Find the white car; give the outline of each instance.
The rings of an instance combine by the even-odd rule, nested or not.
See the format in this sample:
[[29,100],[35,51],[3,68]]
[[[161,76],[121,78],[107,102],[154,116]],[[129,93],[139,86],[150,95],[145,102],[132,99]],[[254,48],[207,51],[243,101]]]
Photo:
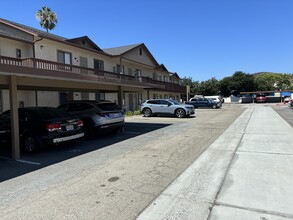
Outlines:
[[194,114],[194,106],[192,105],[187,105],[181,104],[178,102],[174,100],[168,99],[151,99],[147,100],[141,104],[141,112],[144,116],[145,117],[149,117],[153,115],[174,115],[178,118],[180,118],[187,117]]

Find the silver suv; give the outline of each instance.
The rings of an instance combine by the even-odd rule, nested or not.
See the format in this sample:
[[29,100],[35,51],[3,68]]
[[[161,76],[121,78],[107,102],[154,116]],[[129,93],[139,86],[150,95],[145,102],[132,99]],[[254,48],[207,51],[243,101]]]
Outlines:
[[145,117],[149,117],[153,115],[174,115],[178,118],[188,117],[189,116],[194,114],[194,106],[192,105],[188,105],[180,104],[179,102],[169,99],[150,99],[145,101],[145,102],[141,104],[141,112]]
[[98,101],[80,100],[78,101],[70,101],[65,104],[59,106],[58,108],[71,114],[80,117],[84,122],[84,129],[86,137],[90,137],[94,136],[97,132],[99,133],[107,131],[123,131],[125,122],[124,121],[124,114],[120,107],[116,103],[108,101]]

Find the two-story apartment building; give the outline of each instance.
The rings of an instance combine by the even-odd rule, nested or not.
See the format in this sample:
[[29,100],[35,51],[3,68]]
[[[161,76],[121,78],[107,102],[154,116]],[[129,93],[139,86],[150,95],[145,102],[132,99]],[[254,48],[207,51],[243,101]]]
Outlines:
[[[86,36],[72,39],[69,39],[51,34],[13,22],[2,19],[0,19],[0,49],[1,61],[0,65],[10,66],[9,70],[15,68],[20,69],[19,72],[0,71],[2,75],[10,75],[13,73],[24,76],[21,70],[23,68],[31,68],[32,72],[25,74],[25,77],[32,78],[53,78],[58,82],[59,86],[34,84],[19,86],[18,93],[18,102],[20,106],[30,106],[35,105],[44,106],[56,106],[65,101],[71,99],[104,99],[114,101],[121,105],[126,111],[138,109],[140,103],[145,99],[158,97],[163,98],[173,98],[179,100],[186,94],[186,88],[179,85],[179,78],[177,74],[168,72],[164,65],[159,65],[148,49],[143,43],[127,46],[106,49],[102,50],[90,39]],[[9,109],[9,93],[8,89],[3,88],[5,83],[0,82],[0,86],[2,83],[0,111]],[[70,82],[80,82],[80,86],[76,87],[67,85]],[[91,85],[85,86],[86,81]],[[75,79],[77,76],[80,80]],[[44,72],[49,73],[44,75]]]
[[[179,84],[180,77],[175,73],[169,72],[165,66],[159,64],[143,43],[121,47],[102,49],[86,36],[70,39],[52,34],[4,19],[0,19],[0,112],[11,108],[12,114],[12,120],[13,134],[18,134],[18,115],[17,108],[25,106],[50,106],[55,107],[68,100],[84,99],[95,100],[113,100],[123,107],[125,111],[138,109],[141,102],[149,98],[163,98],[184,99],[187,93],[186,87]],[[18,135],[13,135],[13,147],[15,158],[19,155],[19,144]]]

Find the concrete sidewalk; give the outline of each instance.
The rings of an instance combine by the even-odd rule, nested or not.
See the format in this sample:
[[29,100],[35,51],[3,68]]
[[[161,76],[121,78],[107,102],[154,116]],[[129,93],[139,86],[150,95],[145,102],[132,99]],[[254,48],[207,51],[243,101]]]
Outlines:
[[293,219],[293,128],[270,107],[254,105],[248,108],[210,147],[158,197],[139,215],[138,220],[176,219],[181,220],[202,220],[206,219],[213,220],[276,220]]

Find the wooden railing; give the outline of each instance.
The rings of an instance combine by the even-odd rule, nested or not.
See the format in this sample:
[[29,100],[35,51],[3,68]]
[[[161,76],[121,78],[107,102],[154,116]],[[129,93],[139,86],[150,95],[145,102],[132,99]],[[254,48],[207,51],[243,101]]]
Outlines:
[[186,93],[186,87],[181,85],[172,83],[155,80],[149,77],[138,76],[134,76],[123,74],[119,74],[111,72],[98,70],[79,66],[66,64],[45,60],[34,58],[14,58],[10,57],[0,56],[0,64],[26,67],[33,68],[41,70],[67,72],[77,74],[81,74],[101,76],[101,77],[111,79],[118,79],[130,81],[137,82],[144,84],[149,84],[158,85],[158,89],[165,91],[170,91],[175,92]]

